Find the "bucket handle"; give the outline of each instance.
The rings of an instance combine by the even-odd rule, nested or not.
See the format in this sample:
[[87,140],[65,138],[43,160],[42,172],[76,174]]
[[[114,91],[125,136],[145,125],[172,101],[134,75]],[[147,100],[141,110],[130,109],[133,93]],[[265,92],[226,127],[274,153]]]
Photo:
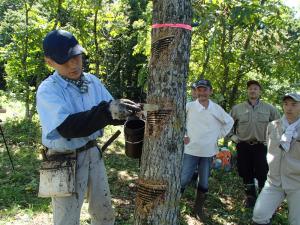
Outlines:
[[125,142],[131,144],[138,144],[142,142],[144,141],[142,140],[135,142],[131,142],[126,140]]

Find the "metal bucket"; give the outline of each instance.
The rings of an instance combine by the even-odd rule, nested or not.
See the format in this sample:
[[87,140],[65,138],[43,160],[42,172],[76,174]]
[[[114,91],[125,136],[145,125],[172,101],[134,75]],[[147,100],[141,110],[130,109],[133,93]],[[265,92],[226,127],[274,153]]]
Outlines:
[[125,144],[125,153],[128,157],[137,159],[141,157],[143,145],[144,133],[145,125],[145,121],[137,118],[136,118],[126,121],[126,122],[124,126]]

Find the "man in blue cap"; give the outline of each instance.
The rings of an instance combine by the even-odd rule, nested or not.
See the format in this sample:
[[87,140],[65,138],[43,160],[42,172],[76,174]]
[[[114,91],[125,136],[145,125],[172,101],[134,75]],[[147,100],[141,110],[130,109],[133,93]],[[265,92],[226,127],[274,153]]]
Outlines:
[[191,101],[195,101],[197,98],[196,83],[192,83],[191,88]]
[[[102,129],[108,124],[117,125],[123,124],[124,120],[133,113],[140,110],[140,106],[129,100],[125,99],[113,100],[112,96],[96,76],[82,72],[82,54],[84,50],[79,44],[75,37],[69,32],[62,30],[55,30],[48,33],[43,42],[43,47],[45,56],[45,60],[48,65],[55,69],[54,73],[41,83],[37,92],[37,110],[39,115],[42,128],[42,144],[47,147],[46,157],[50,159],[59,156],[66,160],[69,156],[76,157],[76,171],[74,181],[74,192],[68,193],[59,193],[59,186],[57,193],[49,194],[52,199],[54,225],[79,225],[81,208],[84,200],[85,193],[87,193],[89,204],[89,210],[92,225],[113,225],[115,220],[111,202],[110,192],[107,177],[103,160],[100,150],[97,146],[96,142],[96,138],[102,136]],[[71,186],[73,183],[59,185],[63,186]]]

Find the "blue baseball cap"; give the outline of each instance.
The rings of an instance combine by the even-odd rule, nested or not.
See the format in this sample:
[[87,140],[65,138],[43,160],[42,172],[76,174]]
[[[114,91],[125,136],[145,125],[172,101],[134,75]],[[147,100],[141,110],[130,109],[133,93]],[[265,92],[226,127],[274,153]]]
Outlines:
[[50,58],[59,64],[63,64],[73,57],[81,54],[85,51],[83,47],[79,45],[79,44],[75,37],[70,32],[63,30],[53,30],[47,34],[43,41],[43,45],[44,53],[45,56]]
[[212,89],[212,86],[209,80],[203,79],[201,79],[195,83],[196,88],[200,87],[204,87]]
[[196,89],[196,83],[192,83],[191,87],[192,89]]

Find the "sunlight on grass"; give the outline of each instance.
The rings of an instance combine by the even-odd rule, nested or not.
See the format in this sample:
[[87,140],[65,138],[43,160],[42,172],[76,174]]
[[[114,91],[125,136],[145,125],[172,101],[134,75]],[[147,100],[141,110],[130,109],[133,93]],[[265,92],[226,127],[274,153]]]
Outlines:
[[[4,145],[0,141],[0,225],[53,225],[52,218],[51,200],[48,198],[37,198],[39,175],[38,171],[41,160],[38,150],[40,147],[40,129],[38,121],[35,116],[32,122],[20,119],[24,110],[18,109],[23,107],[16,102],[16,111],[11,103],[6,103],[10,108],[3,126],[5,135],[16,167],[16,172],[12,172],[11,166]],[[116,217],[116,225],[130,225],[134,224],[133,219],[137,187],[136,182],[139,172],[139,160],[130,158],[125,155],[124,146],[124,136],[122,133],[109,147],[103,154],[109,181],[113,205]],[[209,192],[207,200],[205,204],[205,211],[208,217],[207,225],[247,225],[251,224],[252,211],[244,208],[242,203],[244,196],[242,181],[238,176],[237,171],[234,169],[229,172],[225,172],[221,170],[213,170],[209,182]],[[192,210],[195,198],[195,189],[191,184],[184,194],[180,202],[180,225],[199,225],[203,224],[193,217]],[[276,213],[272,222],[273,225],[287,225],[287,204],[285,202]],[[101,146],[119,129],[123,131],[123,126],[108,126],[105,130],[103,137],[98,139]],[[88,213],[88,203],[84,202],[81,214],[81,225],[86,225],[90,224],[90,217]]]
[[234,202],[232,198],[230,197],[221,197],[219,198],[221,202],[225,205],[228,210],[233,210],[234,206],[233,204]]
[[131,202],[130,201],[126,199],[116,198],[112,198],[112,202],[117,205],[129,205]]
[[112,173],[116,172],[116,169],[114,168],[110,168],[108,171]]
[[133,176],[129,174],[127,170],[122,170],[124,171],[119,171],[118,174],[118,179],[125,181],[127,181],[132,180],[137,178],[137,174],[136,174]]
[[195,218],[189,215],[185,215],[184,218],[188,225],[203,225],[203,223],[202,223]]
[[111,154],[122,155],[126,154],[124,152],[124,149],[114,146],[110,146],[105,152],[107,154]]
[[14,118],[18,117],[20,118],[24,116],[25,114],[25,110],[24,103],[21,102],[14,99],[13,101],[6,96],[5,92],[1,91],[0,92],[0,108],[2,108],[6,109],[6,113],[1,113],[0,115],[0,119],[4,121],[5,121],[9,118]]

